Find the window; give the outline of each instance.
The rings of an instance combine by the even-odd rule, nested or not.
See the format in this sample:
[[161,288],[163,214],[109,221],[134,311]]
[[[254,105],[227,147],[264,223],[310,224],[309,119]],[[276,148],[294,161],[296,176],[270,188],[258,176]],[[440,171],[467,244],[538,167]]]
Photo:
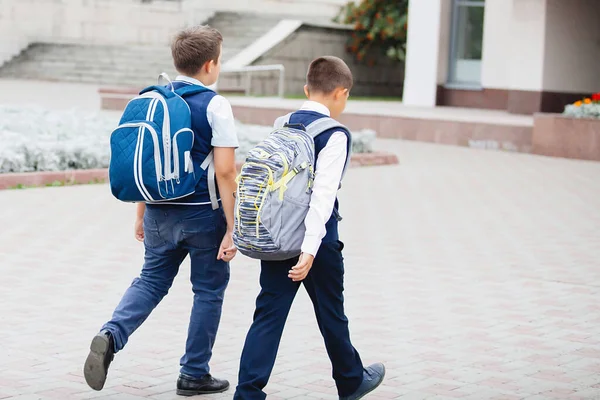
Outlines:
[[481,68],[483,37],[483,30],[485,6],[485,0],[454,0],[452,14],[452,31],[450,55],[449,76],[448,80],[450,84],[469,85],[481,85]]

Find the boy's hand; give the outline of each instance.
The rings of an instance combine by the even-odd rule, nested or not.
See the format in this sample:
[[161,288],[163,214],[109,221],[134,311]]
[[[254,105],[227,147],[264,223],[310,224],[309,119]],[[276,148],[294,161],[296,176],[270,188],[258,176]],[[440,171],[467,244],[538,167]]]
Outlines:
[[134,227],[134,235],[135,239],[143,243],[144,239],[143,219],[138,218],[135,222]]
[[305,279],[309,272],[312,267],[314,260],[314,256],[306,253],[302,253],[298,262],[289,272],[288,278],[289,277],[295,282],[301,281]]
[[221,244],[217,258],[217,260],[222,260],[226,262],[229,262],[236,256],[237,250],[233,242],[233,232],[228,231],[224,237]]

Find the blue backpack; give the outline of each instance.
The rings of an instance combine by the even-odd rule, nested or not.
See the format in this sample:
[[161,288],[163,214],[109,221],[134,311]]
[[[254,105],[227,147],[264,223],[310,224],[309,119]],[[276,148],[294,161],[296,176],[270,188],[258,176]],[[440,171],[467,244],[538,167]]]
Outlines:
[[[211,202],[214,210],[218,208],[213,159],[213,152],[208,153],[204,160],[192,160],[191,153],[194,142],[194,133],[191,127],[191,112],[185,97],[211,90],[200,85],[191,85],[175,90],[171,84],[170,88],[163,86],[151,86],[141,91],[139,96],[132,99],[127,105],[117,128],[112,132],[110,140],[111,156],[109,170],[109,180],[112,193],[120,201],[155,203],[170,201],[188,196],[194,193],[199,180],[207,171]],[[195,171],[193,166],[199,162],[201,171]]]

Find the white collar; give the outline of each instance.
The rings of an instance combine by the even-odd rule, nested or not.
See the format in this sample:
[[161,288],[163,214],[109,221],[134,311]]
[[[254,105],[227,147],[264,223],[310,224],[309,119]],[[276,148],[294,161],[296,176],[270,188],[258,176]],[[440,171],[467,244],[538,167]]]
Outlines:
[[330,117],[331,114],[329,109],[324,105],[320,103],[313,101],[308,100],[302,105],[301,110],[310,111],[316,112],[327,116]]
[[205,86],[207,86],[198,80],[194,78],[182,75],[180,75],[176,77],[176,81],[182,82],[194,85]]

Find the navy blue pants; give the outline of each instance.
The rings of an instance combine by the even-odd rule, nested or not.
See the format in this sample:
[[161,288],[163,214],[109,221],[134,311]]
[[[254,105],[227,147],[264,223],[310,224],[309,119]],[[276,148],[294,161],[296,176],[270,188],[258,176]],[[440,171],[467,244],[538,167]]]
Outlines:
[[246,400],[265,399],[266,395],[263,390],[267,383],[273,368],[284,327],[290,308],[301,283],[303,283],[313,304],[319,328],[323,336],[326,348],[333,367],[333,376],[340,396],[346,396],[355,392],[363,381],[363,366],[359,354],[352,345],[349,337],[348,322],[344,312],[343,295],[343,281],[344,269],[342,253],[343,244],[338,241],[322,244],[307,278],[302,282],[293,282],[288,276],[288,271],[297,263],[298,259],[276,262],[262,262],[260,279],[261,291],[256,301],[256,309],[253,323],[248,333],[242,355],[237,389],[234,398]]
[[102,327],[112,333],[115,341],[116,352],[121,350],[127,342],[130,335],[143,323],[169,290],[183,260],[189,254],[191,261],[191,282],[194,295],[185,354],[181,360],[181,372],[192,377],[201,377],[209,373],[208,365],[220,320],[224,293],[229,281],[230,273],[229,263],[217,260],[218,249],[226,231],[226,222],[222,209],[214,210],[209,206],[147,206],[144,218],[144,227],[145,261],[140,276],[136,278],[124,294],[111,319]]

